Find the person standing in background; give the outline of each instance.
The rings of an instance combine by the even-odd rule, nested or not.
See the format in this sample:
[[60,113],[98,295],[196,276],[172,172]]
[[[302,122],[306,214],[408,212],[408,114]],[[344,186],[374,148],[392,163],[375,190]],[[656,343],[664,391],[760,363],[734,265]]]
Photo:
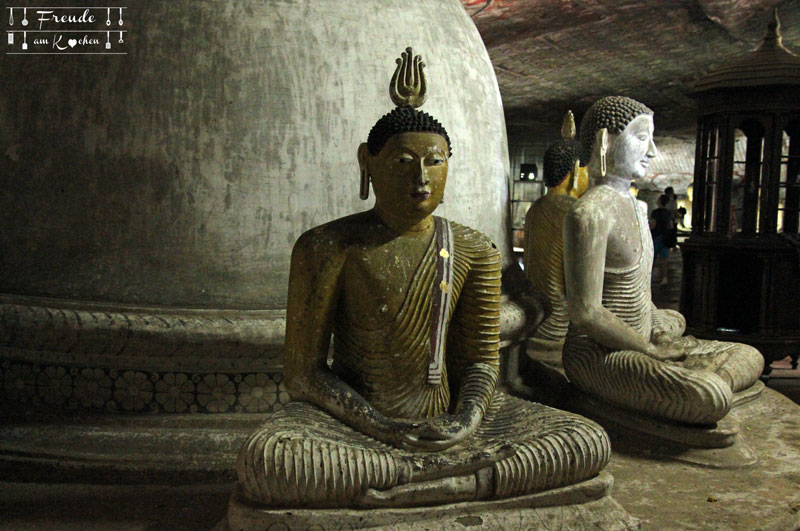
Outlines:
[[658,202],[659,206],[651,213],[649,222],[654,246],[654,258],[661,271],[661,278],[659,285],[664,286],[668,284],[669,265],[668,261],[669,257],[669,248],[675,245],[669,245],[675,227],[673,211],[669,209],[670,199],[668,195],[664,194],[659,197]]
[[664,193],[668,199],[667,205],[665,206],[672,214],[672,228],[667,238],[666,236],[665,243],[668,249],[671,249],[677,246],[677,239],[678,233],[677,222],[678,218],[682,220],[682,216],[677,205],[677,197],[672,186],[670,186],[665,188]]
[[672,217],[677,217],[677,198],[673,187],[670,186],[665,188],[664,195],[668,198],[668,202],[665,208],[671,211],[675,215]]

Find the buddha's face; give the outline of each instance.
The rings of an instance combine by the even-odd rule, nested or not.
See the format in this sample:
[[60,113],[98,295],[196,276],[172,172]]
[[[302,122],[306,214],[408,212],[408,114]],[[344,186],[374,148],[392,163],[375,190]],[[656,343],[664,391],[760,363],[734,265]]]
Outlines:
[[658,152],[653,140],[654,125],[652,115],[644,114],[638,116],[630,122],[620,134],[614,138],[609,160],[611,164],[608,172],[635,180],[645,176],[650,160],[656,156]]
[[448,166],[448,148],[446,140],[440,134],[424,132],[399,133],[391,137],[377,155],[358,156],[361,162],[367,164],[378,208],[401,219],[412,221],[431,214],[442,201],[446,182]]

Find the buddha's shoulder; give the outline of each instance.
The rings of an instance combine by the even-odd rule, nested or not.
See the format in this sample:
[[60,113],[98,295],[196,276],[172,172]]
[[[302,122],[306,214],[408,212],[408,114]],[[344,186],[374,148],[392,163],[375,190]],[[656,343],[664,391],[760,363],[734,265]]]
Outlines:
[[492,240],[491,238],[477,230],[452,221],[449,222],[453,233],[454,247],[457,251],[471,255],[479,254],[481,255],[495,257],[499,260],[500,254],[496,244]]
[[567,209],[566,218],[575,223],[594,225],[601,222],[608,217],[609,212],[608,208],[615,200],[616,193],[604,186],[597,186],[591,188],[580,198],[572,202]]
[[583,195],[577,203],[585,203],[604,202],[616,197],[620,194],[608,185],[596,185],[588,189]]
[[309,252],[316,253],[344,251],[366,234],[380,226],[373,215],[367,211],[334,220],[313,228],[302,234],[294,244],[294,252]]
[[539,199],[531,206],[530,210],[542,212],[559,212],[563,213],[569,210],[577,200],[575,197],[565,194],[557,194],[549,193]]

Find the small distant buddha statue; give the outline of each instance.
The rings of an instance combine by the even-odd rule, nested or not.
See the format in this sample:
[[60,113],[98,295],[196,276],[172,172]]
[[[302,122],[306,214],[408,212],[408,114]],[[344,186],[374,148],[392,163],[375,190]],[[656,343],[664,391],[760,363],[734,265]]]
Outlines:
[[600,99],[589,108],[580,125],[581,160],[588,160],[591,187],[571,208],[565,219],[564,234],[565,280],[571,327],[563,349],[563,362],[567,377],[582,390],[609,403],[646,416],[691,425],[713,425],[728,414],[734,394],[752,386],[762,372],[764,359],[754,347],[735,343],[699,340],[684,335],[685,319],[677,311],[656,309],[651,300],[650,286],[653,251],[645,203],[637,201],[630,192],[631,181],[644,176],[650,160],[658,154],[653,139],[653,112],[644,105],[627,97],[612,96]]
[[586,169],[579,167],[579,156],[573,113],[569,110],[562,125],[562,139],[547,148],[544,156],[543,167],[543,179],[548,192],[532,205],[526,215],[525,226],[525,247],[524,260],[526,276],[535,288],[545,293],[552,307],[552,312],[541,324],[529,340],[529,354],[543,362],[557,366],[561,365],[561,351],[569,324],[567,304],[565,296],[562,235],[564,217],[576,199],[586,191],[588,184]]
[[[311,229],[297,240],[291,258],[285,346],[285,383],[292,400],[246,442],[237,460],[238,495],[249,504],[279,508],[362,507],[403,507],[511,497],[573,484],[596,476],[609,460],[609,440],[601,427],[582,417],[511,397],[495,390],[498,374],[501,258],[494,244],[484,234],[432,214],[443,199],[452,152],[450,138],[441,123],[418,109],[425,97],[424,63],[408,48],[399,61],[389,90],[397,108],[379,119],[358,151],[362,199],[368,198],[370,182],[376,198],[374,208]],[[332,362],[328,361],[331,335],[333,339]]]

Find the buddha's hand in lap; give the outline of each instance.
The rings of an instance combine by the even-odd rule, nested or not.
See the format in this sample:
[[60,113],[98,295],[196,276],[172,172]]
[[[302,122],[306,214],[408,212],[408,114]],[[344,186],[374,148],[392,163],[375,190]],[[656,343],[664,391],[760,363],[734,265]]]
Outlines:
[[524,304],[530,329],[534,330],[545,321],[546,318],[551,315],[553,308],[546,296],[542,293],[537,291],[535,295],[525,294],[521,295],[521,300]]
[[468,437],[478,425],[467,417],[445,413],[436,417],[418,422],[416,428],[410,429],[399,435],[400,447],[434,451],[447,449],[459,443]]
[[416,434],[420,429],[420,422],[416,422],[403,419],[393,419],[388,421],[388,429],[390,434],[384,442],[389,442],[395,446],[402,449],[411,450],[417,449],[417,446],[413,443],[416,439]]
[[671,336],[668,332],[662,331],[658,331],[652,333],[651,340],[652,344],[657,346],[661,345],[665,345],[674,341],[675,338]]
[[648,347],[646,354],[655,359],[662,361],[683,361],[691,352],[697,348],[699,341],[691,336],[687,336],[674,338],[665,333],[655,333],[652,338],[652,342]]

